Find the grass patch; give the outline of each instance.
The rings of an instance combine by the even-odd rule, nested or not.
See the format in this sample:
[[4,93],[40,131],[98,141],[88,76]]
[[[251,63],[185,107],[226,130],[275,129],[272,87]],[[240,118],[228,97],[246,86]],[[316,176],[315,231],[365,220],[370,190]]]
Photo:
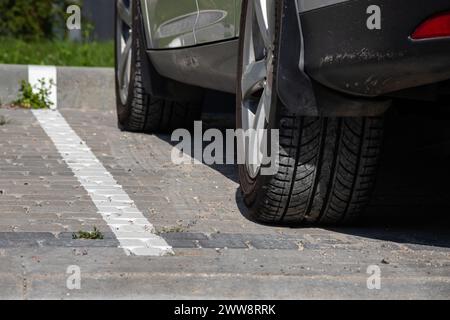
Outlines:
[[179,226],[162,227],[159,231],[158,229],[157,234],[162,235],[160,234],[177,233],[182,233],[186,232],[186,230],[183,226],[177,225]]
[[103,240],[104,238],[104,236],[95,226],[92,232],[79,231],[78,233],[74,233],[72,234],[72,238],[75,240]]
[[2,37],[0,40],[0,64],[23,64],[44,65],[67,66],[102,67],[114,67],[114,45],[113,41],[103,42],[86,42],[80,43],[68,41],[52,41],[48,40],[30,41]]
[[50,108],[53,104],[49,97],[51,92],[51,88],[55,85],[52,80],[48,85],[44,79],[39,80],[39,85],[33,86],[28,82],[23,80],[20,84],[19,95],[18,99],[13,102],[13,106],[21,107],[28,109],[43,109]]

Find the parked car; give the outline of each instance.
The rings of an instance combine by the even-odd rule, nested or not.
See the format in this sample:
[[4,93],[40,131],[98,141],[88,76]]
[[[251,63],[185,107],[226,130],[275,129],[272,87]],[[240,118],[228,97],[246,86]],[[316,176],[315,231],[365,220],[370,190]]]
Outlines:
[[[242,193],[251,217],[259,222],[277,225],[344,224],[358,216],[369,202],[376,175],[383,138],[383,115],[389,107],[393,98],[419,99],[427,91],[427,98],[438,96],[443,83],[450,79],[450,2],[446,0],[294,0],[116,0],[116,69],[118,122],[121,130],[159,132],[191,125],[200,115],[202,98],[206,90],[216,90],[236,94],[237,128],[278,129],[280,136],[278,172],[272,175],[261,175],[261,164],[249,162],[238,166]],[[246,151],[256,150],[266,143],[265,139],[255,139],[252,145],[246,145]]]

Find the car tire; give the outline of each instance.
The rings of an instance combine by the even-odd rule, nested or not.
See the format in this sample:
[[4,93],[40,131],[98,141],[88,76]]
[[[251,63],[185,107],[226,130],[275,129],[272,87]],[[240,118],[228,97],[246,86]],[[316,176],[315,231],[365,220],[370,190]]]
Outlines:
[[[144,68],[145,51],[141,49],[145,44],[138,1],[132,0],[116,0],[115,21],[115,68],[116,98],[118,121],[118,125],[121,130],[136,132],[165,133],[178,128],[191,128],[195,120],[200,119],[201,105],[197,103],[174,101],[154,97],[145,89],[144,78],[151,79],[151,68]],[[123,66],[122,60],[127,60],[127,66]],[[131,21],[131,27],[123,20]],[[127,57],[127,45],[131,47]],[[127,34],[131,39],[126,37],[126,30],[132,31]],[[128,13],[122,14],[123,10],[128,10]]]
[[[250,219],[264,224],[296,226],[313,225],[334,225],[350,222],[360,215],[368,203],[374,186],[383,138],[383,119],[371,117],[345,118],[305,117],[292,114],[280,101],[276,93],[277,51],[278,27],[281,15],[281,0],[275,8],[273,45],[272,55],[272,66],[267,68],[272,74],[265,77],[264,83],[271,86],[272,98],[266,100],[270,101],[270,111],[266,111],[266,129],[279,129],[279,151],[277,173],[263,176],[260,169],[256,174],[247,163],[239,165],[239,178],[244,201],[248,209],[248,215]],[[239,54],[237,104],[237,128],[247,130],[245,123],[249,112],[246,101],[251,97],[244,89],[249,87],[246,83],[249,71],[254,69],[247,61],[249,56],[257,57],[255,40],[257,37],[251,26],[258,23],[258,14],[251,12],[256,10],[255,1],[243,0]],[[247,49],[253,40],[253,54],[247,54]],[[271,84],[266,80],[273,79]],[[256,21],[249,22],[249,18]]]

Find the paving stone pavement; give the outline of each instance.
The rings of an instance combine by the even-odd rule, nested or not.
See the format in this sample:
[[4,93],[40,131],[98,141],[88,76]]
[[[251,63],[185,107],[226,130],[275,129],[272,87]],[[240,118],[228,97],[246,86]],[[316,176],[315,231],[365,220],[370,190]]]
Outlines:
[[[0,287],[0,298],[40,299],[45,298],[226,298],[368,298],[382,299],[395,298],[450,298],[450,240],[447,198],[448,192],[440,183],[428,181],[425,188],[411,189],[413,183],[423,187],[425,179],[419,172],[412,176],[407,169],[418,164],[409,162],[404,174],[393,164],[386,165],[380,180],[385,183],[378,187],[367,219],[355,227],[322,229],[316,228],[292,229],[261,226],[246,219],[239,191],[235,166],[175,165],[170,161],[172,145],[168,136],[125,133],[118,131],[114,112],[85,108],[83,110],[65,109],[60,111],[70,125],[122,187],[157,231],[175,250],[175,255],[166,257],[128,257],[118,248],[118,243],[86,192],[80,185],[32,114],[23,110],[0,109],[0,114],[11,120],[0,126]],[[80,266],[84,280],[82,290],[72,291],[66,288],[67,268],[70,264]],[[366,284],[369,265],[379,265],[382,271],[383,290],[368,290]],[[91,231],[95,226],[106,236],[103,240],[73,240],[73,232]],[[388,219],[391,223],[383,223],[381,218]]]
[[2,110],[2,114],[11,120],[7,125],[0,127],[0,210],[1,214],[0,225],[0,232],[12,231],[19,232],[56,232],[77,231],[83,229],[91,229],[94,225],[104,229],[105,224],[100,216],[96,214],[96,210],[87,193],[81,186],[63,161],[53,144],[39,125],[31,112],[19,110]]

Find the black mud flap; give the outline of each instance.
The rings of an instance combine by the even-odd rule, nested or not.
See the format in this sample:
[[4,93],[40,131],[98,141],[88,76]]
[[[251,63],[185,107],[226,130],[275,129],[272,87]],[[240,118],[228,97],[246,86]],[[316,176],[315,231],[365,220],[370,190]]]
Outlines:
[[[147,52],[147,46],[145,33],[145,29],[142,17],[143,17],[143,14],[140,1],[136,1],[137,5],[138,14],[135,16],[135,20],[133,22],[135,26],[134,30],[137,30],[138,34],[133,38],[141,40],[140,41],[138,48],[142,66],[141,67],[142,70],[147,70],[150,72],[143,72],[141,76],[145,91],[152,96],[156,98],[163,98],[166,94],[166,92],[164,84],[164,80],[159,74],[154,67],[149,58]],[[136,48],[136,44],[133,46]]]
[[278,58],[277,90],[280,101],[295,115],[316,116],[319,114],[312,84],[310,79],[302,69],[301,63],[303,47],[304,46],[299,19],[296,1],[286,0],[282,0],[282,12]]

